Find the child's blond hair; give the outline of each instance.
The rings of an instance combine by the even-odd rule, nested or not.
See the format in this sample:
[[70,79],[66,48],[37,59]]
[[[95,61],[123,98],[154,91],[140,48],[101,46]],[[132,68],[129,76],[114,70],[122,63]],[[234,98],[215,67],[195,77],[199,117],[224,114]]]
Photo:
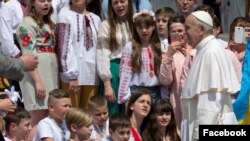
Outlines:
[[71,125],[71,124],[75,124],[78,127],[87,127],[91,125],[93,118],[92,120],[92,115],[90,113],[79,108],[72,108],[70,109],[66,112],[65,117],[66,124],[69,130]]

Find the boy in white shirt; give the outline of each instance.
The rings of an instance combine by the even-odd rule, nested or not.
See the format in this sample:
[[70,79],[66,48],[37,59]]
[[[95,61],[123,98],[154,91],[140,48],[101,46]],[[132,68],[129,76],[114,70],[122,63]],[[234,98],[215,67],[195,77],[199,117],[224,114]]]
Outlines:
[[105,97],[104,96],[96,95],[90,98],[88,102],[88,111],[92,114],[93,118],[93,122],[92,127],[91,139],[95,140],[96,141],[101,141],[102,138],[106,138],[109,134],[109,127],[108,114],[108,110],[107,101]]
[[65,122],[64,117],[65,113],[71,106],[70,94],[64,91],[59,89],[52,90],[49,94],[48,102],[49,116],[40,121],[37,126],[37,129],[34,141],[64,141],[68,139],[69,139],[70,134]]
[[168,26],[168,19],[169,21],[170,17],[174,17],[176,15],[174,10],[172,8],[168,7],[164,7],[160,8],[155,12],[156,22],[157,31],[161,42],[161,48],[163,52],[169,45],[168,40],[168,32],[167,28],[168,30],[167,24]]
[[[168,7],[162,7],[155,11],[156,23],[157,30],[160,40],[161,44],[161,48],[162,52],[166,52],[169,45],[168,38],[168,20],[172,17],[176,16],[176,14],[174,10],[172,8]],[[169,87],[167,86],[162,86],[161,89],[161,98],[165,99],[169,99],[170,93]]]

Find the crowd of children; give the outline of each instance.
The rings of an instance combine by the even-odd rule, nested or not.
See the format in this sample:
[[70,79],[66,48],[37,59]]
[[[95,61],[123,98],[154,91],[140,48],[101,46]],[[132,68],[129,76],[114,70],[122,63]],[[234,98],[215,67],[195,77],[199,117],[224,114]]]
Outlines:
[[[211,102],[202,96],[210,96],[218,89],[222,87],[226,94],[239,92],[242,75],[241,70],[245,55],[246,43],[236,43],[234,38],[235,26],[250,27],[250,23],[243,17],[236,18],[230,26],[229,43],[219,38],[221,31],[220,21],[215,15],[212,7],[206,5],[196,6],[199,0],[176,0],[178,11],[166,6],[153,11],[149,1],[135,0],[12,0],[4,1],[0,0],[0,54],[17,58],[23,55],[33,54],[37,56],[38,64],[35,69],[23,72],[23,79],[19,81],[24,107],[17,105],[7,97],[0,97],[0,112],[7,113],[0,116],[0,129],[1,133],[0,140],[13,141],[175,141],[199,139],[196,135],[197,125],[189,124],[188,111],[198,112],[192,114],[199,117],[191,117],[196,120],[203,116],[198,113],[203,111],[190,110],[194,95],[199,95],[204,105],[197,102],[196,106],[207,108],[206,103],[214,106],[215,102],[223,108],[223,103],[218,102],[218,96]],[[203,72],[196,75],[200,78],[194,78],[199,67],[195,67],[202,57],[197,55],[199,51],[198,47],[206,46],[210,39],[223,49],[218,49],[224,56],[224,49],[226,58],[220,57],[229,66],[223,75],[230,73],[230,82],[224,82],[225,78],[219,79],[211,86],[214,91],[210,93],[210,86],[207,81],[194,86],[198,79],[207,78],[210,84],[209,78],[203,77]],[[224,95],[219,98],[233,101],[227,101],[228,110],[232,111],[232,103],[238,96],[232,96],[229,100]],[[197,91],[189,95],[189,92],[194,91],[199,88],[207,90],[203,92]],[[183,130],[190,126],[194,131]],[[204,68],[213,64],[204,63]],[[229,83],[235,85],[227,89]],[[190,106],[184,106],[185,112],[183,109],[183,103]],[[210,73],[206,76],[216,76]],[[194,83],[187,85],[186,81]],[[215,94],[222,94],[221,90]],[[191,32],[197,30],[197,34]],[[3,70],[0,69],[0,77]],[[189,5],[186,9],[184,5]]]

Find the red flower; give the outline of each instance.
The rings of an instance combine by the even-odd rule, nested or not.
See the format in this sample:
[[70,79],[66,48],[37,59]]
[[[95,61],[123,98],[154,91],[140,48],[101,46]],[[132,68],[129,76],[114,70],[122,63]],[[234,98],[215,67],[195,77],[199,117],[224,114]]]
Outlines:
[[45,52],[46,50],[46,48],[42,46],[39,48],[40,51]]
[[28,46],[28,42],[23,42],[22,45],[23,47],[27,47]]
[[25,36],[24,34],[22,38],[24,42],[29,42],[30,40],[30,36],[27,34],[25,34]]
[[31,38],[30,37],[28,34],[26,34],[22,36],[22,41],[23,39],[22,45],[25,47],[27,47],[29,43]]
[[52,47],[49,47],[47,48],[48,52],[52,52],[53,51]]

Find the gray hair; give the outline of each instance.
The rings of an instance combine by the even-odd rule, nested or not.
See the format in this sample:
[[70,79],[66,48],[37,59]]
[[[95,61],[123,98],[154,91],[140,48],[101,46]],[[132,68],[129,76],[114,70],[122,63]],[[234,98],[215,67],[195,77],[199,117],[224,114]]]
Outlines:
[[208,35],[212,35],[213,33],[213,27],[203,22],[194,16],[193,16],[195,19],[195,23],[198,25],[200,25],[204,27],[205,29],[205,33]]

